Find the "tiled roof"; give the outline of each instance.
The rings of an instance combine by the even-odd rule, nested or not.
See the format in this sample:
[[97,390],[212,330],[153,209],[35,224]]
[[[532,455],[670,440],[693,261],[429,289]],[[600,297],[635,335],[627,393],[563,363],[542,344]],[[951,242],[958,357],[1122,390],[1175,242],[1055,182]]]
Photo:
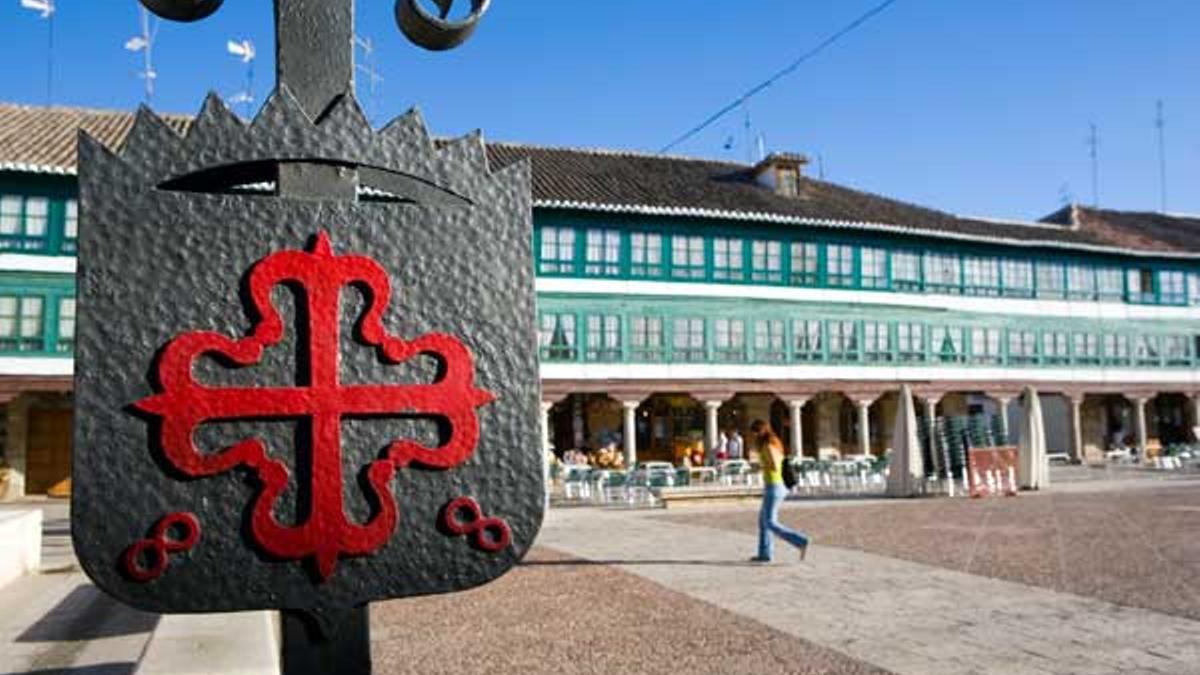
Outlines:
[[[111,147],[119,147],[133,125],[134,117],[131,113],[80,108],[56,107],[40,107],[0,103],[0,169],[53,173],[75,173],[77,130],[82,129]],[[162,118],[177,132],[185,132],[191,122],[191,117],[179,115],[166,115]]]
[[[693,217],[903,233],[913,235],[1038,247],[1049,247],[1177,257],[1200,257],[1200,219],[1182,217],[1070,207],[1035,223],[963,217],[805,177],[801,179],[799,198],[781,196],[753,181],[752,167],[741,163],[612,151],[546,147],[506,143],[488,143],[490,163],[497,168],[527,158],[532,162],[535,204],[539,207],[637,214]],[[74,173],[76,132],[80,127],[110,147],[119,146],[133,125],[131,113],[58,107],[51,108],[0,104],[0,170]],[[180,115],[163,115],[163,119],[179,133],[186,132],[192,118]]]

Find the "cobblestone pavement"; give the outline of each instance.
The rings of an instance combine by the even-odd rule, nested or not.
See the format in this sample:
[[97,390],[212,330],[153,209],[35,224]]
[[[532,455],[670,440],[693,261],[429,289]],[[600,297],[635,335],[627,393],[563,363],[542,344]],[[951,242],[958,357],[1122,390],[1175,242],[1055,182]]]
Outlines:
[[[686,511],[665,521],[662,514],[576,509],[551,512],[538,543],[588,560],[609,565],[782,632],[899,674],[1028,673],[1165,673],[1194,674],[1200,671],[1200,621],[963,572],[829,545],[832,534],[819,535],[806,563],[798,563],[783,543],[778,550],[781,562],[757,568],[736,567],[736,563],[755,551],[755,538],[752,508]],[[856,512],[872,508],[897,514],[889,523],[900,529],[913,504],[905,503],[879,507],[790,508],[786,519],[810,524],[843,510],[852,511],[845,529],[861,528],[870,518]],[[1019,516],[1002,516],[1002,504],[1043,510],[1046,500],[1031,498],[980,504],[979,517],[1001,518],[1010,527],[1022,527]],[[841,535],[849,542],[862,535],[849,530]],[[982,542],[970,545],[978,556]]]
[[[821,543],[888,556],[973,574],[999,578],[1200,620],[1200,485],[1168,482],[1147,487],[1144,483],[1126,482],[1099,492],[1079,492],[1060,486],[1051,491],[1008,499],[973,500],[961,499],[911,500],[814,509],[788,506],[781,516],[786,523],[808,531]],[[756,532],[756,514],[744,509],[707,513],[703,524],[740,532]],[[662,516],[672,522],[693,523],[695,517],[684,512]]]
[[[765,625],[608,566],[593,564],[539,547],[512,573],[489,585],[460,595],[431,597],[372,605],[372,636],[377,674],[477,675],[514,672],[522,675],[629,674],[669,675],[808,674],[883,674],[880,670]],[[757,572],[747,564],[718,562],[708,570],[710,575],[738,575]]]

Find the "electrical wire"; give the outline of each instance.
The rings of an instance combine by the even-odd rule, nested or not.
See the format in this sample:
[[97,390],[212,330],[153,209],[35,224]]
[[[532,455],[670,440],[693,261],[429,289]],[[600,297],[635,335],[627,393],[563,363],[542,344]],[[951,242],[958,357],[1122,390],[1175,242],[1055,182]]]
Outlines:
[[780,80],[796,71],[802,64],[814,57],[885,10],[898,0],[885,0],[861,16],[808,51],[766,80],[752,88],[732,102],[707,118],[701,123],[660,149],[659,154],[664,154],[690,139],[745,103],[751,98],[765,90]]

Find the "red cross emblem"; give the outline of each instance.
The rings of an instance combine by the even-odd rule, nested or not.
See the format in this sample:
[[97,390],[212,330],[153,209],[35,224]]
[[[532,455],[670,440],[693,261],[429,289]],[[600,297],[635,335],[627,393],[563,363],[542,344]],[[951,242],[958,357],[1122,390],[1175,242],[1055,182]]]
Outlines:
[[[397,507],[389,485],[397,468],[414,464],[443,471],[460,465],[474,453],[479,437],[478,408],[494,400],[490,393],[476,387],[473,355],[458,338],[444,334],[428,334],[409,340],[387,334],[381,319],[391,300],[391,285],[384,267],[368,256],[334,256],[327,234],[321,232],[310,251],[280,251],[254,264],[249,277],[250,302],[258,319],[247,336],[236,340],[214,332],[186,332],[171,340],[162,351],[156,369],[160,393],[139,401],[134,407],[161,419],[160,442],[167,461],[190,477],[208,477],[246,466],[263,483],[252,508],[251,531],[254,541],[266,552],[286,561],[313,557],[322,582],[333,573],[339,557],[369,555],[385,545],[397,526]],[[311,432],[311,502],[305,521],[295,526],[282,526],[273,515],[275,504],[288,483],[289,471],[283,463],[269,455],[264,441],[249,437],[217,452],[200,452],[192,439],[200,424],[240,419],[308,419]],[[451,435],[441,447],[431,448],[409,440],[396,440],[367,468],[368,496],[378,509],[365,524],[351,522],[344,513],[341,428],[342,418],[400,416],[436,417],[446,421]],[[195,362],[205,355],[222,357],[242,368],[258,364],[265,350],[281,341],[285,325],[270,299],[272,290],[281,283],[300,287],[305,311],[307,368],[293,387],[210,387],[197,382],[192,375]],[[429,384],[346,385],[339,382],[340,295],[347,285],[367,289],[367,303],[357,323],[359,342],[374,348],[382,361],[396,366],[418,355],[432,356],[442,364],[438,378]]]

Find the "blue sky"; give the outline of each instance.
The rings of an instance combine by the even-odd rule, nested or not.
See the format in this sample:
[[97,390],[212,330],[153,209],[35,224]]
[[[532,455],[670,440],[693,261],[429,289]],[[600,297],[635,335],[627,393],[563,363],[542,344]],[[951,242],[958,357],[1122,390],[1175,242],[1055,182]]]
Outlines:
[[[1100,130],[1100,205],[1113,208],[1156,210],[1160,202],[1154,102],[1163,99],[1167,118],[1168,210],[1200,214],[1200,3],[1193,0],[1004,0],[902,0],[748,104],[754,135],[763,135],[767,149],[799,151],[821,157],[829,180],[958,213],[1032,219],[1058,208],[1066,193],[1083,203],[1093,199],[1086,137],[1093,121]],[[436,134],[454,135],[482,127],[489,139],[654,151],[873,6],[878,0],[758,0],[752,3],[685,0],[497,0],[475,39],[455,52],[430,55],[405,42],[394,26],[390,0],[358,0],[359,32],[377,42],[378,69],[386,79],[376,100],[360,86],[360,95],[379,123],[418,103]],[[196,25],[162,23],[155,55],[160,81],[153,107],[168,112],[195,112],[209,88],[229,95],[241,89],[246,70],[223,50],[227,38],[250,38],[262,52],[256,68],[260,100],[273,79],[271,5],[267,0],[230,0],[216,16]],[[138,29],[138,4],[133,0],[58,0],[54,104],[130,109],[143,100],[139,58],[121,47]],[[46,103],[46,24],[14,0],[0,0],[0,100]],[[675,150],[680,154],[746,160],[744,114],[740,111]]]

